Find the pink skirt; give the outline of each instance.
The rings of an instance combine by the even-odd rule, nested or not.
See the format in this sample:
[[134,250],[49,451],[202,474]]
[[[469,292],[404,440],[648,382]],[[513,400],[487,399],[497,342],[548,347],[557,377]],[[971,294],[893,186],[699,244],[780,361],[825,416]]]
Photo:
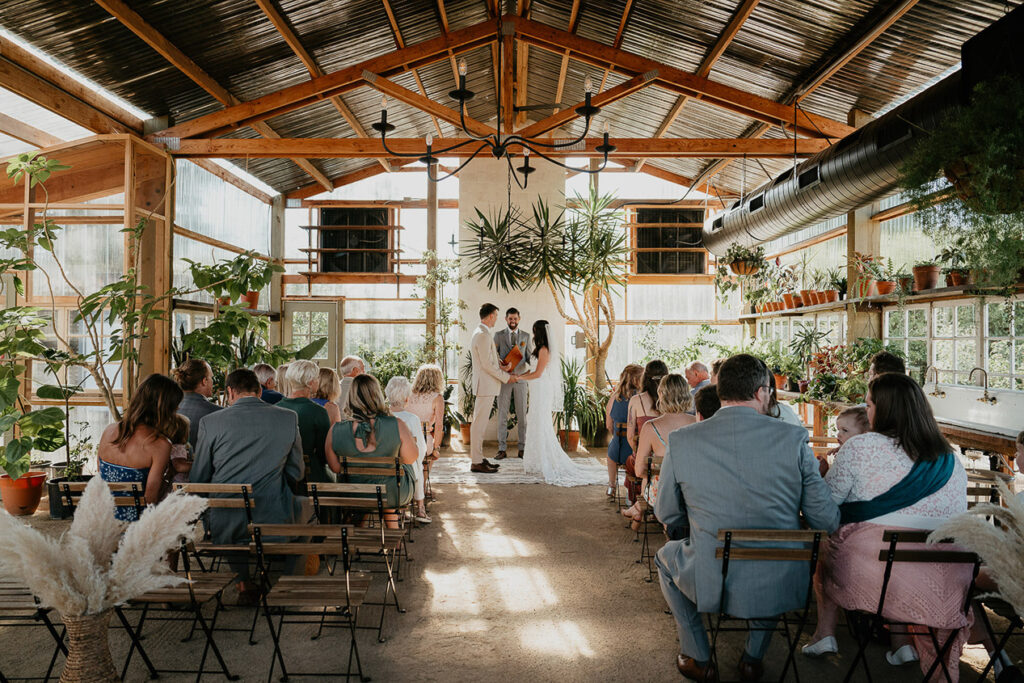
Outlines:
[[[972,579],[972,566],[963,564],[896,563],[893,567],[881,616],[888,621],[915,625],[910,628],[923,672],[927,672],[937,655],[926,627],[935,628],[941,646],[952,630],[957,632],[946,657],[946,664],[953,682],[958,681],[960,656],[974,617],[964,611],[967,592]],[[879,551],[889,547],[883,540],[883,531],[887,529],[911,530],[863,522],[843,525],[830,538],[825,547],[818,576],[825,595],[844,609],[876,613],[884,576],[885,562],[878,559]],[[898,549],[909,550],[935,548],[924,544],[899,543]],[[931,679],[936,681],[946,680],[939,665]]]

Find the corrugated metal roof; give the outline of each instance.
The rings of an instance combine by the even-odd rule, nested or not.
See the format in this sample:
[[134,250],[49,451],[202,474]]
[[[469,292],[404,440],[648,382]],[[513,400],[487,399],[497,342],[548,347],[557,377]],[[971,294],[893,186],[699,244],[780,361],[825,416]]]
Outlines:
[[[220,104],[96,4],[63,0],[4,0],[0,5],[0,25],[144,111],[184,121],[221,108]],[[873,113],[916,90],[958,61],[960,44],[1017,5],[1021,0],[923,0],[801,104],[805,110],[843,121],[852,106]],[[896,3],[871,0],[762,0],[712,70],[710,79],[779,101],[849,45]],[[308,71],[252,0],[131,0],[132,8],[234,95],[245,101],[309,79]],[[327,73],[394,50],[396,44],[381,0],[278,0],[279,7],[305,47]],[[695,70],[731,18],[739,0],[635,0],[620,41],[622,49],[689,71]],[[644,137],[653,134],[677,98],[675,94],[650,86],[605,108],[595,124],[610,123],[614,137]],[[750,132],[756,125],[748,118],[691,99],[666,134],[681,137],[736,137]],[[283,136],[353,137],[352,129],[329,103],[320,103],[268,121]],[[469,68],[468,87],[477,93],[468,106],[470,116],[493,124],[496,111],[491,48],[482,46],[465,55]],[[406,45],[440,36],[443,27],[436,0],[390,0]],[[589,0],[580,4],[577,35],[609,45],[614,41],[627,0]],[[562,55],[530,47],[527,104],[554,103]],[[311,183],[310,178],[288,160],[260,159],[247,162],[252,173],[282,192]],[[428,97],[452,107],[446,93],[455,85],[449,61],[445,60],[418,69]],[[389,120],[397,126],[394,136],[421,136],[435,131],[428,115],[398,103],[389,110]],[[445,0],[449,29],[456,30],[488,19],[486,0]],[[532,0],[529,18],[559,29],[567,29],[573,0]],[[569,106],[583,99],[583,78],[589,74],[599,84],[604,70],[570,59],[561,102]],[[380,94],[369,87],[345,94],[345,101],[366,129],[379,118]],[[697,176],[710,160],[683,159],[648,162],[686,176]],[[332,177],[366,166],[366,160],[335,159],[314,161]],[[718,184],[737,191],[742,181],[742,164],[733,163],[716,179]],[[419,91],[410,73],[393,79],[406,88]],[[788,160],[761,161],[768,170],[784,168]],[[515,11],[516,0],[503,0],[502,12]],[[610,74],[607,89],[623,81],[622,75]],[[235,137],[255,137],[251,128],[231,133]],[[551,111],[531,111],[527,117],[537,121]],[[451,124],[441,123],[446,136],[455,132]],[[578,121],[569,126],[569,134],[582,130]]]

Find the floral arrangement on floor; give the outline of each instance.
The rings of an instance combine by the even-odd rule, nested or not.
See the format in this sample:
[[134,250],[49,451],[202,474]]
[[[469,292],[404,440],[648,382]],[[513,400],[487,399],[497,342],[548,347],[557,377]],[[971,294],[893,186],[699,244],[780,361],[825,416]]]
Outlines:
[[24,583],[45,607],[53,608],[66,617],[100,614],[146,592],[180,584],[185,580],[171,573],[164,559],[168,550],[178,547],[181,537],[191,537],[197,520],[207,506],[207,500],[175,492],[159,504],[148,508],[141,518],[127,527],[114,518],[114,499],[105,481],[93,476],[83,493],[70,529],[58,538],[47,536],[5,513],[0,514],[0,574]]
[[[989,575],[998,587],[994,595],[1010,604],[1018,615],[1024,615],[1024,502],[1012,493],[1004,481],[995,481],[1004,504],[986,503],[979,504],[967,512],[951,518],[929,535],[929,542],[935,542],[951,537],[955,542],[980,556]],[[990,516],[999,526],[988,519]]]

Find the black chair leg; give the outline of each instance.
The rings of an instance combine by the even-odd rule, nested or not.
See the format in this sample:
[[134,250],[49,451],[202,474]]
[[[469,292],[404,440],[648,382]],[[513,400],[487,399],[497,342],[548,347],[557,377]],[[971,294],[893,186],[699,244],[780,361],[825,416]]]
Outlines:
[[134,650],[138,650],[149,672],[151,680],[159,677],[155,668],[144,649],[141,643],[141,632],[149,609],[149,605],[145,605],[143,609],[137,629],[133,629],[123,611],[120,607],[115,607],[115,613],[124,627],[132,642],[123,669],[121,677],[125,678]]

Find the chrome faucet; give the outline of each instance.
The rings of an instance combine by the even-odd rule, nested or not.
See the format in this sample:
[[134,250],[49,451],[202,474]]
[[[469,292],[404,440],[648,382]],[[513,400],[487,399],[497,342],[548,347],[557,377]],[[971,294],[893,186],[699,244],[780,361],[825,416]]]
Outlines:
[[989,395],[988,384],[988,373],[983,367],[975,367],[970,372],[968,378],[969,383],[973,381],[974,373],[979,370],[983,376],[984,395],[978,399],[976,401],[988,403],[992,405],[997,404],[997,398]]
[[946,398],[946,392],[939,389],[939,380],[938,369],[933,365],[926,367],[925,380],[925,384],[927,384],[929,373],[934,373],[934,379],[935,385],[933,391],[928,393],[931,396],[942,398]]

